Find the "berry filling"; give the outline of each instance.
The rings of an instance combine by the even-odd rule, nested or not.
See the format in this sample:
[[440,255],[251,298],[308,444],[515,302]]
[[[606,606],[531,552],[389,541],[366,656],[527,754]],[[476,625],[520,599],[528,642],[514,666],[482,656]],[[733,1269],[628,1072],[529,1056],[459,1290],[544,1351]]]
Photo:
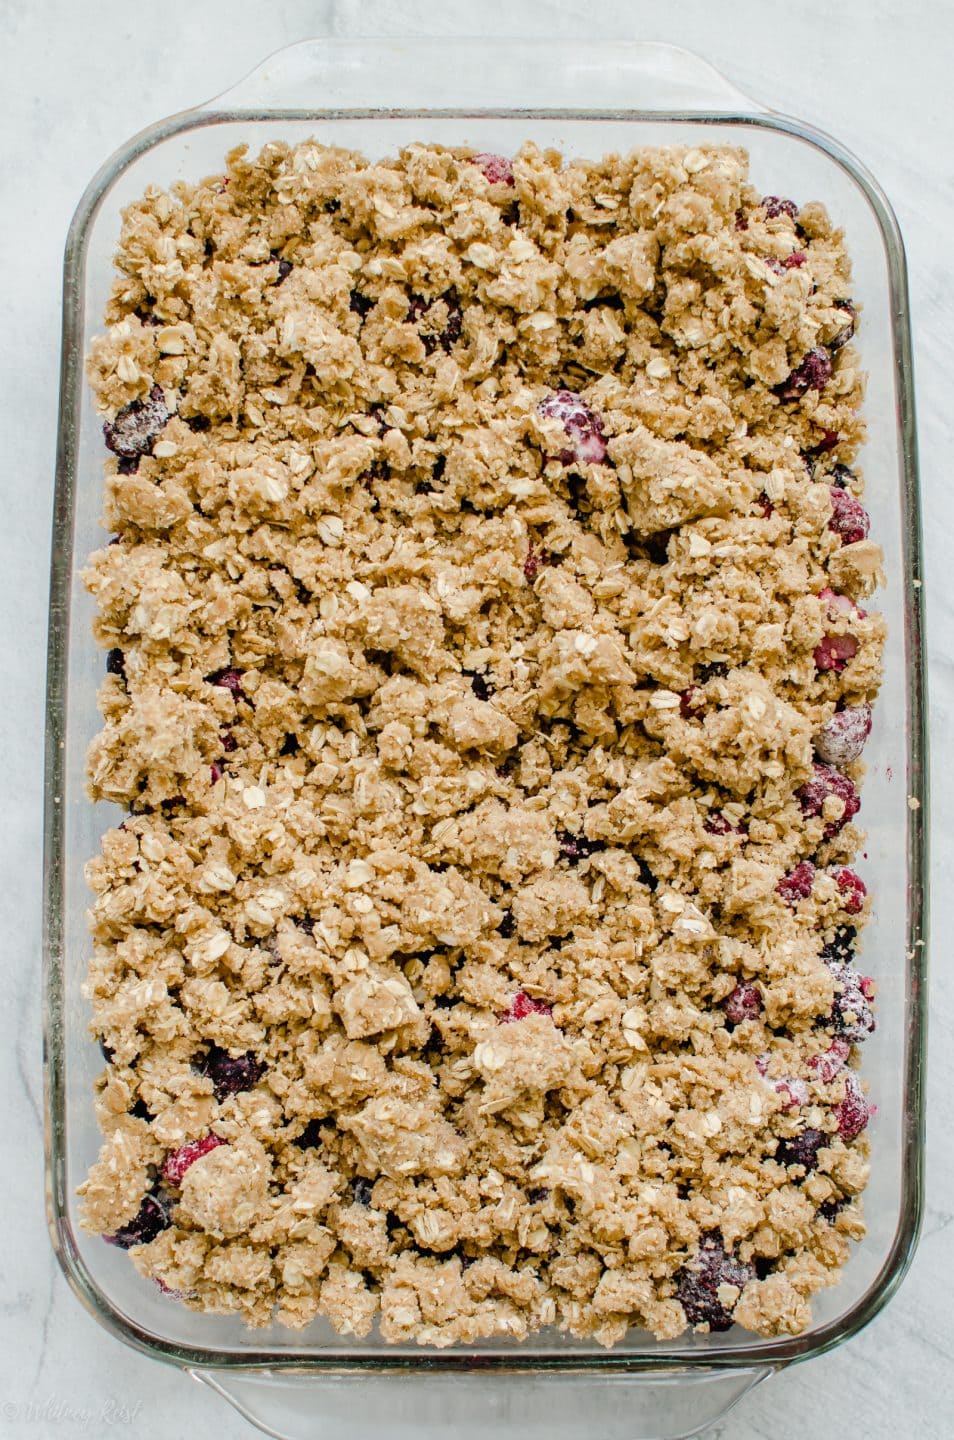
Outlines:
[[103,431],[107,448],[123,460],[134,462],[133,471],[142,455],[151,454],[155,440],[171,418],[171,413],[167,408],[163,391],[158,385],[154,385],[146,399],[132,401],[120,409],[113,421],[104,424]]
[[782,402],[800,400],[809,390],[822,391],[832,377],[832,363],[827,349],[819,346],[808,352],[797,367],[792,370],[786,380],[775,387],[775,393]]
[[840,771],[829,765],[816,762],[813,766],[812,778],[796,792],[803,814],[809,818],[823,815],[829,800],[833,798],[841,802],[841,814],[827,819],[823,839],[832,839],[860,810],[860,800],[853,782]]
[[817,757],[825,763],[836,766],[844,766],[859,758],[872,728],[872,712],[870,704],[864,703],[857,706],[852,706],[838,711],[828,719],[814,736],[813,745]]
[[508,1010],[499,1018],[501,1023],[509,1023],[522,1020],[533,1014],[552,1015],[552,1008],[546,1002],[532,998],[522,991],[518,991],[511,1001]]
[[229,1143],[217,1135],[210,1133],[200,1139],[186,1142],[168,1155],[162,1169],[162,1177],[168,1184],[179,1187],[185,1174],[193,1163],[220,1146]]
[[508,157],[498,154],[487,152],[479,152],[470,157],[470,163],[479,168],[489,184],[503,184],[510,187],[515,185],[512,161]]
[[840,535],[845,545],[854,544],[868,537],[870,529],[870,518],[864,506],[849,490],[833,485],[830,489],[832,505],[832,515],[829,521],[829,529]]
[[538,412],[543,418],[560,420],[566,434],[573,442],[573,449],[562,451],[559,457],[564,464],[570,464],[575,460],[580,463],[602,463],[606,460],[607,448],[603,433],[602,419],[577,393],[566,390],[560,390],[545,397],[538,406]]
[[748,1283],[756,1277],[755,1266],[742,1262],[725,1251],[721,1234],[716,1232],[702,1238],[698,1253],[680,1272],[675,1295],[680,1302],[690,1325],[708,1324],[711,1332],[727,1331],[733,1324],[732,1312],[738,1300],[728,1296],[722,1287],[732,1287],[741,1292]]
[[252,1051],[236,1057],[231,1056],[227,1051],[213,1044],[205,1055],[197,1059],[194,1064],[198,1072],[212,1081],[216,1100],[222,1101],[235,1094],[252,1089],[260,1080],[266,1069]]
[[788,905],[795,906],[799,900],[807,898],[812,892],[816,870],[814,864],[810,861],[806,860],[801,862],[778,882],[775,890]]

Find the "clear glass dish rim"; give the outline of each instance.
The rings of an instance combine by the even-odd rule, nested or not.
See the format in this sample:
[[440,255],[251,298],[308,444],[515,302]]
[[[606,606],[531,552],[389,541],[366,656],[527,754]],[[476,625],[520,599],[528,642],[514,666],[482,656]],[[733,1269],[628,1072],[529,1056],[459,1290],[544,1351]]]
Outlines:
[[[891,204],[870,172],[836,139],[800,120],[772,112],[542,107],[442,107],[216,108],[214,103],[180,112],[140,131],[110,157],[89,182],[74,214],[65,246],[61,359],[53,524],[47,667],[44,842],[43,1029],[45,1184],[48,1226],[54,1250],[68,1283],[89,1312],[113,1335],[141,1352],[183,1367],[254,1373],[428,1373],[479,1369],[491,1372],[606,1373],[672,1375],[762,1366],[774,1369],[824,1353],[856,1334],[878,1314],[900,1285],[914,1255],[922,1221],[924,1178],[924,1082],[927,1010],[928,751],[919,482],[910,316],[904,246]],[[69,1220],[64,1147],[66,1120],[62,946],[64,863],[64,764],[75,483],[83,372],[84,283],[89,233],[103,199],[118,177],[149,150],[183,131],[233,123],[351,120],[483,119],[678,123],[693,126],[731,125],[774,130],[823,151],[861,189],[877,220],[887,259],[902,462],[902,582],[905,588],[905,691],[909,804],[906,837],[908,887],[907,948],[909,1011],[906,1017],[901,1209],[892,1247],[877,1278],[847,1314],[801,1336],[706,1351],[545,1355],[522,1346],[506,1356],[445,1352],[413,1354],[291,1352],[287,1350],[229,1351],[187,1346],[157,1338],[117,1311],[83,1265]]]

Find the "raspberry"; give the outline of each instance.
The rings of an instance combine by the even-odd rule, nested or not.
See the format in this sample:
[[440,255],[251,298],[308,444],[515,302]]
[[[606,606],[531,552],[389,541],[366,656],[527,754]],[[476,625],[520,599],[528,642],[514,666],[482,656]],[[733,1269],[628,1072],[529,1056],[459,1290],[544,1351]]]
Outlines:
[[747,982],[740,982],[729,995],[725,1003],[726,1018],[734,1025],[740,1024],[747,1019],[758,1017],[762,1009],[762,997],[756,986]]
[[845,911],[850,914],[857,914],[862,910],[867,890],[863,880],[850,867],[841,867],[832,872],[842,898],[841,902]]
[[739,827],[734,827],[721,812],[711,812],[703,822],[703,828],[707,833],[720,836],[729,833],[742,833]]
[[815,752],[819,759],[831,765],[843,766],[858,758],[872,729],[872,712],[870,704],[864,703],[858,706],[847,707],[834,713],[816,733],[813,741]]
[[141,456],[151,454],[155,439],[171,418],[161,386],[154,385],[146,399],[133,401],[121,408],[113,421],[104,424],[103,431],[107,448],[123,460],[132,461],[131,470],[135,471]]
[[794,1137],[780,1140],[776,1148],[775,1159],[784,1166],[801,1165],[808,1173],[816,1168],[818,1151],[830,1142],[824,1131],[808,1127]]
[[[421,338],[426,354],[431,355],[439,344],[448,354],[452,346],[460,337],[462,332],[462,314],[455,292],[449,291],[439,298],[444,302],[447,312],[447,320],[443,330],[436,334],[432,330],[422,333]],[[413,324],[429,313],[436,300],[429,301],[418,295],[412,295],[406,321]]]
[[775,394],[784,402],[801,399],[811,389],[821,391],[832,377],[832,365],[829,353],[824,347],[819,346],[814,348],[806,354],[798,366],[792,370],[786,380],[775,387]]
[[853,782],[840,771],[831,766],[815,762],[812,777],[796,794],[803,813],[808,818],[822,815],[826,801],[833,796],[842,801],[842,812],[840,818],[829,820],[823,833],[823,839],[832,839],[860,810],[860,801]]
[[513,188],[515,183],[512,162],[508,157],[490,152],[480,152],[470,157],[469,163],[476,165],[490,184],[503,184]]
[[831,1014],[831,1024],[837,1034],[850,1043],[861,1043],[876,1029],[876,1023],[870,1004],[872,985],[870,977],[862,977],[854,967],[842,961],[831,959],[823,952],[822,957],[835,982],[836,991]]
[[774,513],[774,507],[768,496],[763,491],[753,502],[760,512],[764,519],[770,518]]
[[775,890],[788,905],[795,906],[800,899],[806,898],[811,894],[816,873],[814,864],[809,859],[801,862],[778,882]]
[[149,1243],[171,1224],[167,1205],[159,1195],[146,1195],[136,1216],[111,1236],[104,1236],[106,1242],[126,1250],[138,1245]]
[[725,1285],[735,1287],[741,1291],[757,1275],[754,1266],[742,1262],[725,1251],[722,1237],[719,1232],[714,1232],[702,1238],[698,1254],[681,1269],[675,1293],[690,1325],[708,1324],[711,1331],[726,1331],[733,1323],[731,1311],[735,1303],[720,1299],[719,1288]]
[[850,1055],[851,1046],[847,1040],[842,1037],[836,1037],[832,1042],[827,1051],[812,1058],[809,1062],[810,1067],[822,1083],[831,1083],[847,1062]]
[[806,263],[807,256],[804,252],[796,250],[782,260],[783,265],[786,269],[799,268]]
[[797,1109],[809,1102],[810,1094],[807,1083],[799,1077],[784,1077],[774,1082],[774,1089],[782,1098],[782,1108],[784,1112]]
[[822,432],[822,438],[814,445],[812,453],[816,455],[826,454],[836,448],[840,441],[840,434],[836,431],[825,429]]
[[221,732],[219,737],[222,748],[225,753],[233,753],[237,748],[237,742],[231,730],[227,728]]
[[832,505],[832,515],[829,521],[828,528],[841,536],[843,544],[849,545],[867,538],[870,530],[870,518],[864,506],[851,492],[844,488],[832,486],[830,490]]
[[511,1001],[508,1010],[500,1018],[500,1023],[508,1023],[522,1020],[532,1014],[539,1014],[552,1015],[552,1008],[543,1001],[532,998],[522,991],[518,991]]
[[538,405],[538,412],[543,418],[560,420],[566,433],[573,442],[573,450],[561,452],[560,458],[566,465],[574,459],[581,463],[603,463],[606,458],[606,443],[603,436],[602,419],[577,393],[566,390],[560,390],[545,397]]
[[222,762],[218,761],[212,763],[210,770],[211,780],[212,786],[216,784],[222,779],[226,772]]
[[867,1100],[855,1072],[847,1071],[845,1078],[845,1093],[842,1102],[835,1108],[834,1113],[838,1126],[839,1134],[848,1144],[858,1137],[867,1126],[874,1112]]
[[218,1147],[229,1143],[217,1135],[210,1133],[203,1138],[186,1142],[168,1155],[162,1169],[162,1177],[168,1184],[179,1187],[185,1174],[194,1162]]
[[764,196],[761,202],[767,218],[776,218],[783,213],[788,215],[795,221],[799,212],[798,207],[792,200],[776,196]]
[[199,1073],[212,1080],[215,1096],[221,1102],[230,1096],[253,1088],[264,1073],[265,1068],[252,1051],[234,1058],[225,1050],[213,1044],[205,1055],[193,1063]]

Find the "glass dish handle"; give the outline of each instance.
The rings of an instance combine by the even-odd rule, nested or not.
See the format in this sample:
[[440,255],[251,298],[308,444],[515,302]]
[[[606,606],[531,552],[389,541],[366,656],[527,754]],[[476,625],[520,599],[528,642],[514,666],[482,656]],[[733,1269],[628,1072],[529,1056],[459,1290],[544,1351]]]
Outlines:
[[678,1374],[531,1374],[470,1371],[416,1375],[404,1373],[304,1374],[191,1370],[193,1377],[222,1395],[251,1423],[277,1440],[420,1440],[452,1433],[456,1440],[533,1440],[590,1440],[598,1432],[600,1440],[683,1440],[713,1425],[772,1370],[768,1368],[727,1369]]
[[[710,63],[688,50],[660,42],[515,39],[506,43],[466,37],[452,47],[444,39],[317,37],[278,50],[225,92],[198,108],[215,113],[306,113],[327,110],[543,110],[745,114],[764,113],[765,107],[742,92]],[[527,74],[534,78],[528,95]]]

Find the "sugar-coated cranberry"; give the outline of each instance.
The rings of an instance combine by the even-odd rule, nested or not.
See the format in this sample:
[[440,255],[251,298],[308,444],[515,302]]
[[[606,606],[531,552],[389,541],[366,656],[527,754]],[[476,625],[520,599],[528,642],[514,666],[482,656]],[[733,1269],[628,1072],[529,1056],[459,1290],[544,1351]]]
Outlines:
[[864,881],[848,866],[838,868],[831,872],[838,888],[844,910],[850,914],[857,914],[862,910],[867,891]]
[[749,1019],[758,1017],[762,1009],[762,997],[756,986],[748,982],[739,982],[725,1001],[725,1013],[728,1020],[735,1026]]
[[844,1067],[850,1057],[851,1047],[849,1042],[842,1036],[836,1036],[826,1051],[819,1055],[813,1057],[809,1062],[811,1068],[822,1083],[831,1083]]
[[761,203],[767,218],[776,218],[783,213],[796,220],[799,212],[798,207],[792,200],[774,195],[763,197]]

